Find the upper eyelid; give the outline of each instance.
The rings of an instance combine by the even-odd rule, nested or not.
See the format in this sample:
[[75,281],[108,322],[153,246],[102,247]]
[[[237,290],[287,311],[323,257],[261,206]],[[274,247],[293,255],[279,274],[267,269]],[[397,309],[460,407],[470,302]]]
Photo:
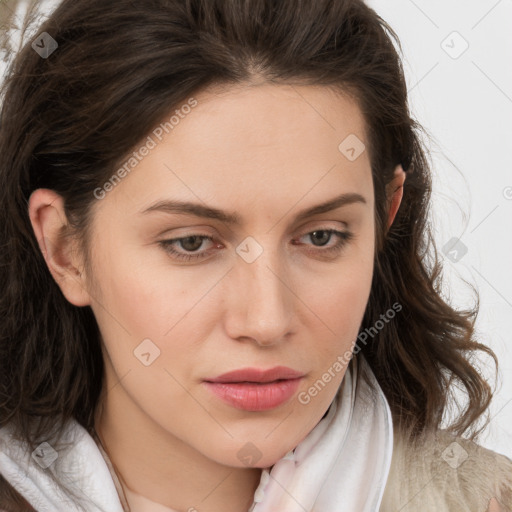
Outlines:
[[[207,239],[211,239],[211,241],[218,241],[219,236],[202,232],[197,227],[198,231],[191,231],[187,233],[177,236],[168,236],[161,241],[177,241],[185,239],[191,237],[199,237]],[[334,227],[327,225],[323,225],[318,227],[303,229],[299,231],[299,234],[293,236],[298,237],[302,237],[316,231],[334,231],[349,232],[347,223],[343,222],[341,223],[345,225],[341,228],[338,226]],[[246,237],[242,237],[239,242],[240,242]]]
[[[339,220],[325,220],[319,219],[317,220],[308,221],[307,224],[314,223],[322,223],[317,227],[316,225],[309,227],[295,228],[294,231],[299,231],[299,237],[317,230],[347,230],[348,232],[351,223]],[[178,236],[171,236],[169,232],[174,231],[181,228],[166,229],[158,236],[166,236],[166,239],[177,239],[186,238],[190,236],[207,236],[216,239],[222,236],[218,234],[218,230],[215,228],[216,234],[210,234],[206,232],[207,229],[211,229],[211,225],[207,227],[183,227],[184,230],[190,230]],[[227,239],[236,238],[231,230],[227,238]],[[246,233],[240,237],[240,241],[246,238],[251,233]],[[326,224],[330,222],[335,222],[338,223],[334,225]]]
[[[196,237],[201,238],[208,241],[213,244],[219,241],[217,237],[213,235],[208,234],[199,232],[191,232],[180,236],[168,238],[161,240],[161,242],[179,242],[190,237]],[[338,233],[347,234],[351,236],[354,234],[347,229],[339,229],[331,227],[326,226],[322,226],[317,228],[303,230],[294,238],[301,238],[312,233],[316,231],[330,231],[333,237],[338,237],[341,235]],[[205,252],[209,249],[204,249]]]

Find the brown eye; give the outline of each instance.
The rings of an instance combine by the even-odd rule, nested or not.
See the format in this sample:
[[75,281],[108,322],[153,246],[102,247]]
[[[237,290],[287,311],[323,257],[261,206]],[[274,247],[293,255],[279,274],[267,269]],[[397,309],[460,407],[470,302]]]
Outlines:
[[196,254],[188,254],[178,251],[174,248],[178,243],[184,251],[196,252],[202,245],[205,239],[213,242],[213,237],[207,235],[195,234],[184,237],[160,241],[159,243],[164,249],[168,253],[173,257],[187,261],[204,257],[206,257],[206,250]]
[[[299,238],[308,237],[313,241],[313,245],[321,248],[314,252],[322,254],[323,253],[328,255],[332,253],[335,255],[341,251],[344,247],[353,237],[353,233],[346,231],[344,232],[332,229],[317,229],[303,235]],[[338,240],[332,245],[326,248],[320,249],[327,246],[326,245],[332,238],[334,234]],[[314,242],[315,240],[319,243]]]

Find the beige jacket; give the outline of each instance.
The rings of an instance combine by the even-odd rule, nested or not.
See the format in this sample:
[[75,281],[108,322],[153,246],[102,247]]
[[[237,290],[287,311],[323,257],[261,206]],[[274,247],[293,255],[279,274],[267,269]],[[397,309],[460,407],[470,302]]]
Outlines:
[[[395,436],[391,468],[386,486],[383,501],[378,512],[512,512],[512,460],[504,456],[482,447],[474,442],[455,436],[441,430],[434,434],[425,435],[415,443],[404,443],[402,438]],[[491,505],[491,498],[495,498],[496,502]]]
[[[473,442],[451,435],[444,431],[439,431],[434,435],[425,436],[415,444],[404,443],[403,439],[395,435],[391,468],[381,506],[378,512],[512,512],[512,460],[484,448]],[[12,488],[0,474],[0,512],[34,512],[33,508]],[[492,498],[496,499],[496,505],[489,505]]]

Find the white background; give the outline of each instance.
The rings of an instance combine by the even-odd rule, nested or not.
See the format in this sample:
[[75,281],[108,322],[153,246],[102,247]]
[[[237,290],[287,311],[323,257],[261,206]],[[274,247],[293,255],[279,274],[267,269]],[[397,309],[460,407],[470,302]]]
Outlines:
[[[367,0],[368,5],[374,8],[399,36],[404,53],[403,62],[407,80],[412,114],[427,130],[431,138],[426,143],[432,155],[434,186],[432,215],[440,257],[444,260],[446,281],[444,292],[454,306],[460,309],[472,305],[471,291],[462,279],[474,284],[480,293],[481,307],[476,324],[479,341],[490,346],[496,353],[501,366],[498,388],[490,410],[491,423],[479,440],[481,445],[512,457],[512,339],[509,323],[512,316],[512,158],[512,0],[474,0],[462,2],[453,0]],[[441,249],[452,238],[459,240],[457,249],[458,261],[451,261]],[[461,247],[467,247],[467,252],[462,257]]]
[[[480,292],[481,306],[476,325],[479,341],[491,347],[499,357],[501,381],[490,409],[491,424],[478,440],[482,445],[512,457],[512,339],[510,321],[512,315],[512,0],[474,0],[461,2],[453,0],[368,0],[367,2],[396,32],[402,45],[412,114],[426,129],[432,139],[426,141],[431,151],[434,172],[433,221],[436,228],[436,242],[445,263],[445,294],[458,309],[472,305],[471,290],[461,279],[467,279]],[[467,253],[453,263],[441,249],[453,236],[467,247]],[[457,58],[452,58],[444,48],[455,57],[466,47],[463,38],[470,46]]]

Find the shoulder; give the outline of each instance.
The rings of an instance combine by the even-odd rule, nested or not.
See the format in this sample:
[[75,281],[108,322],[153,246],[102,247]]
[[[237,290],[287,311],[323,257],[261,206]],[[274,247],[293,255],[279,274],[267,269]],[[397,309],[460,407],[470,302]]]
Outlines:
[[0,512],[36,512],[34,508],[16,491],[4,477],[0,473]]
[[[512,460],[491,450],[487,449],[472,441],[454,435],[446,431],[440,430],[423,435],[415,441],[406,441],[402,436],[395,436],[391,467],[380,512],[386,512],[399,509],[403,512],[422,511],[448,512],[454,510],[470,510],[474,512],[512,512]],[[494,497],[496,503],[491,502]]]

